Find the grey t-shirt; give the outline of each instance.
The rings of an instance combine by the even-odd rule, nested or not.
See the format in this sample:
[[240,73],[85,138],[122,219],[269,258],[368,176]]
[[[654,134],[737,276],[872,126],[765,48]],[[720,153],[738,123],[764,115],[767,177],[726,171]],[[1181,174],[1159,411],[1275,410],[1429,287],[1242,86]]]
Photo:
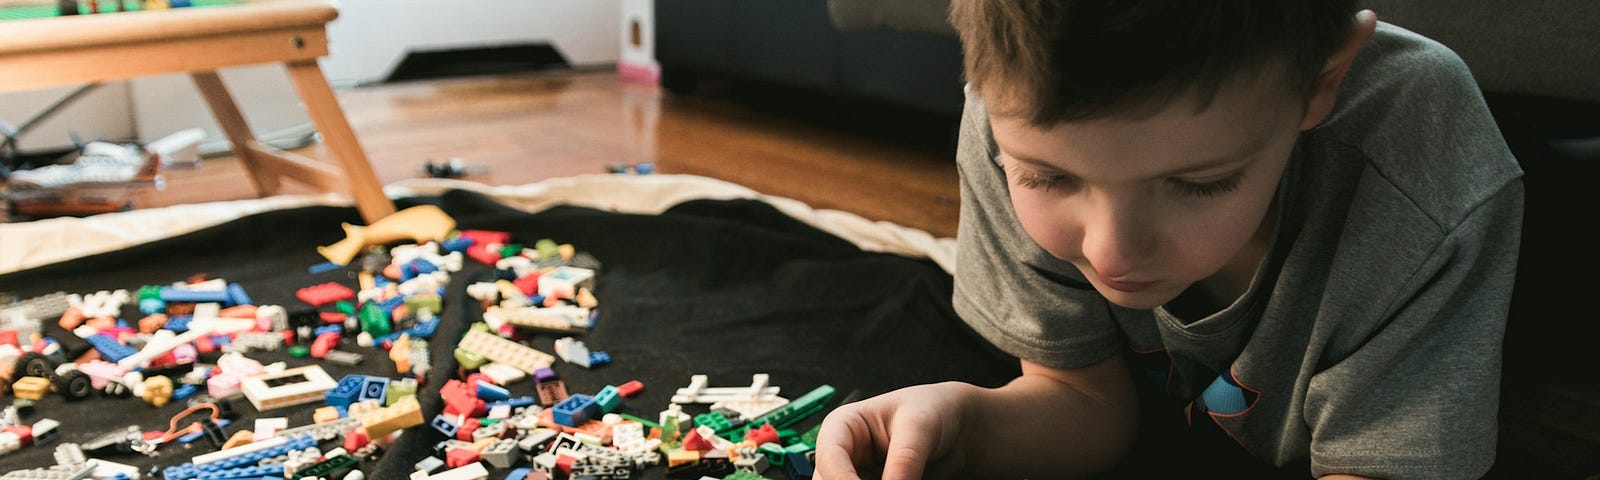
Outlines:
[[1340,91],[1336,109],[1322,125],[1302,134],[1278,190],[1277,230],[1247,292],[1230,305],[1204,318],[1179,318],[1167,309],[1133,310],[1114,306],[1097,293],[1074,266],[1047,253],[1024,232],[1015,216],[982,101],[969,94],[958,153],[963,197],[954,299],[957,312],[990,342],[1021,359],[1056,368],[1085,367],[1122,352],[1166,354],[1171,362],[1156,380],[1169,395],[1193,403],[1200,422],[1207,416],[1255,456],[1279,466],[1309,460],[1312,475],[1343,473],[1389,478],[1461,478],[1482,476],[1494,461],[1502,341],[1520,239],[1523,198],[1522,172],[1500,135],[1466,66],[1446,47],[1398,27],[1382,23],[1370,44],[1361,52]]

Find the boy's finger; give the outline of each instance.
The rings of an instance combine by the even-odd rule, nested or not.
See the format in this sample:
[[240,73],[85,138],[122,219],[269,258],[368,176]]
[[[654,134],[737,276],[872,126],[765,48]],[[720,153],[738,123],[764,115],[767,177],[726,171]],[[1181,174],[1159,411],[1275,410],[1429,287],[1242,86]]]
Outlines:
[[872,449],[871,435],[861,417],[848,415],[848,412],[835,412],[847,417],[839,417],[832,415],[826,418],[817,438],[814,478],[818,480],[859,480],[859,475],[855,467],[857,461],[867,459]]
[[884,466],[882,480],[917,480],[922,478],[930,460],[931,453],[937,449],[937,428],[925,415],[911,414],[903,411],[892,420],[890,441],[884,457]]

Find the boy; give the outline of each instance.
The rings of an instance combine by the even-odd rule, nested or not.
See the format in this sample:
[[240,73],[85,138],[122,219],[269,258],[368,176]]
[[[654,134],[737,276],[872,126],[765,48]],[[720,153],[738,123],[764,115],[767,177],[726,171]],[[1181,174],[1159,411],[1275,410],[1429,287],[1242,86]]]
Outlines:
[[817,449],[818,478],[1020,477],[1049,478],[1115,473],[1141,477],[1167,471],[1194,475],[1206,468],[1277,467],[1273,473],[1326,478],[1465,478],[1481,476],[1494,462],[1501,343],[1519,245],[1523,195],[1520,169],[1501,138],[1466,67],[1446,47],[1357,11],[1353,0],[1134,2],[1111,0],[958,0],[951,17],[965,48],[969,91],[958,156],[963,192],[954,306],[979,334],[1021,360],[1022,376],[993,390],[956,382],[912,387],[841,407],[826,417]]

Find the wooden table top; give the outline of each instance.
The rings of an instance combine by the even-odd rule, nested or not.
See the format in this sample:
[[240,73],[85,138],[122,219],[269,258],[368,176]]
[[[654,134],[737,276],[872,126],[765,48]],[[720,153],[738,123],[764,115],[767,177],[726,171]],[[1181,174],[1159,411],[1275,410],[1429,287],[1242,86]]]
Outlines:
[[255,0],[241,5],[108,13],[6,21],[0,32],[0,55],[8,55],[105,46],[121,46],[143,42],[180,40],[192,38],[199,42],[209,37],[310,26],[324,25],[337,17],[338,13],[328,0]]

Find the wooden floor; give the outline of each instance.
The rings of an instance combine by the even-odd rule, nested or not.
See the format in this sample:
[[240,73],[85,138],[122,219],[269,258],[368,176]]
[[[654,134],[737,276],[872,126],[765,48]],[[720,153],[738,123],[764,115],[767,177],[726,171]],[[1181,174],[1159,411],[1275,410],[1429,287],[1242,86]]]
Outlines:
[[[712,91],[677,97],[653,87],[620,82],[612,72],[555,71],[367,86],[339,91],[339,99],[383,183],[419,176],[422,162],[457,157],[485,171],[468,179],[491,184],[522,184],[560,176],[605,172],[607,164],[653,162],[660,173],[693,174],[731,181],[768,194],[798,199],[815,207],[849,211],[874,220],[885,220],[944,236],[954,236],[958,212],[957,175],[952,153],[942,138],[888,140],[862,129],[852,129],[852,112],[834,112],[808,122]],[[139,194],[134,203],[141,208],[202,201],[247,198],[254,195],[237,161],[231,157],[205,160],[198,169],[168,171],[166,189]],[[322,146],[299,149],[302,154],[322,159]],[[306,186],[290,185],[286,193],[311,192]]]

